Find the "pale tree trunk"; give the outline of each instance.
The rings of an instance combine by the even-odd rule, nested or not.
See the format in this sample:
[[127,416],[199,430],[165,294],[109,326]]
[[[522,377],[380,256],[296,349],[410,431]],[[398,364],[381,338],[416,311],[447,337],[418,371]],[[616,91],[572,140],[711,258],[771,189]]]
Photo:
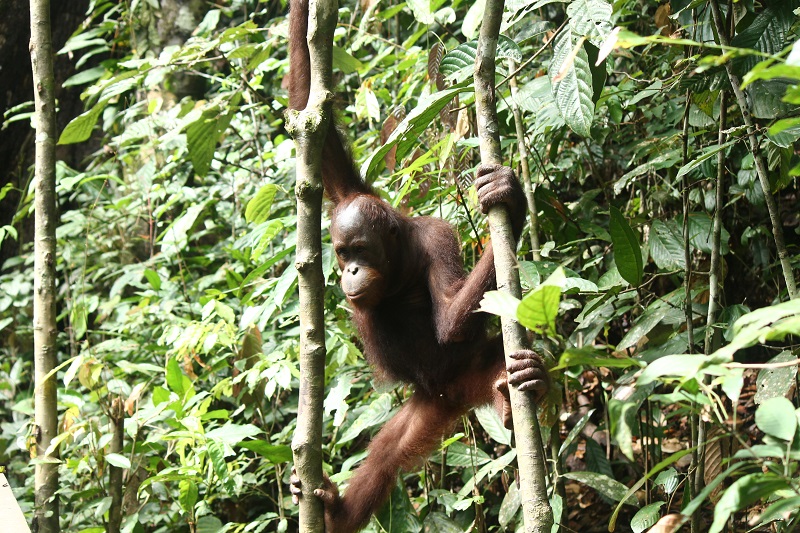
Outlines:
[[[520,479],[520,492],[526,533],[549,533],[554,522],[546,491],[546,470],[541,436],[534,402],[530,394],[509,387]],[[485,14],[481,25],[477,51],[474,79],[478,133],[480,141],[481,160],[483,164],[502,164],[494,85],[495,81],[495,57],[504,4],[504,0],[486,0]],[[521,288],[515,253],[516,245],[508,212],[505,206],[494,206],[488,215],[493,246],[498,289],[509,293],[517,298],[521,298]],[[501,316],[503,340],[507,364],[511,361],[508,354],[527,348],[527,339],[525,330],[518,322]]]
[[325,361],[324,286],[321,243],[321,216],[323,192],[321,167],[322,151],[332,114],[332,62],[333,36],[338,14],[337,0],[311,0],[309,7],[308,39],[311,76],[308,104],[303,111],[289,111],[287,115],[287,128],[295,139],[297,156],[296,171],[296,192],[298,211],[298,229],[296,267],[298,272],[301,335],[300,348],[300,384],[297,428],[293,437],[292,447],[296,472],[301,481],[303,496],[299,501],[299,532],[304,533],[324,532],[323,504],[313,493],[314,489],[322,487],[322,425]]
[[56,242],[55,147],[56,135],[53,61],[49,0],[30,0],[31,39],[30,48],[34,84],[35,110],[33,120],[35,127],[35,205],[34,272],[34,312],[35,420],[36,455],[34,532],[43,533],[55,533],[59,531],[58,501],[55,493],[58,487],[58,461],[57,450],[46,453],[51,442],[57,434],[57,391],[55,375],[50,375],[57,363],[56,295],[55,280]]

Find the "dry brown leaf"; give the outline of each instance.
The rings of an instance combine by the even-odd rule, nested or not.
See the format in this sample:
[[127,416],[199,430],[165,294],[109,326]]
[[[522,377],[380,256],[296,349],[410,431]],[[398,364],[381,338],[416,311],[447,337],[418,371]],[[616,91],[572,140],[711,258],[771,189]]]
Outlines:
[[658,7],[655,14],[655,23],[658,28],[661,28],[661,34],[664,36],[669,36],[673,30],[670,18],[671,12],[670,2],[666,2]]
[[440,64],[444,56],[445,48],[440,42],[436,42],[432,47],[429,53],[428,60],[428,76],[432,83],[436,86],[437,90],[442,90],[444,87],[444,80],[439,71]]

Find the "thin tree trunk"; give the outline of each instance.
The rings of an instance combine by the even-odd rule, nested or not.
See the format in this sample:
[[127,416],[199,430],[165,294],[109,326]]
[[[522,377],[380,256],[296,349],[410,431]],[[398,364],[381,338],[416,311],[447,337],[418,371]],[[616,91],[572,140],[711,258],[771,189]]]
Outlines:
[[[111,505],[109,509],[109,517],[106,529],[107,533],[119,533],[122,519],[123,469],[120,467],[109,465],[108,488],[108,492],[111,498]],[[115,397],[112,402],[109,417],[112,425],[113,435],[110,445],[110,453],[121,454],[124,448],[124,426],[125,414],[124,403],[120,397]]]
[[[733,65],[731,61],[725,61],[725,68],[744,121],[746,127],[750,151],[753,157],[757,173],[771,221],[773,235],[787,290],[790,299],[797,297],[796,283],[789,256],[785,243],[779,209],[771,190],[766,165],[759,149],[759,145],[746,96],[741,88],[741,82],[733,70]],[[711,9],[717,36],[720,44],[725,47],[729,46],[728,34],[720,10],[718,0],[710,0]]]
[[[693,353],[695,345],[693,323],[693,306],[691,292],[691,284],[692,272],[689,221],[689,194],[691,185],[688,173],[682,178],[682,197],[683,223],[682,227],[684,252],[684,307],[687,332],[688,346],[687,353]],[[694,411],[690,417],[690,435],[692,448],[690,468],[690,472],[696,472],[699,460],[698,447],[698,431],[699,417]],[[687,90],[685,97],[686,101],[682,127],[682,163],[685,167],[688,162],[689,113],[691,101],[690,94]],[[690,529],[691,533],[699,533],[699,514],[695,513],[691,518]],[[688,488],[691,499],[695,497],[698,491],[695,485],[696,477],[690,476],[688,482]],[[692,407],[697,408],[696,404]]]
[[[535,404],[529,395],[513,387],[509,388],[515,433],[520,480],[520,492],[526,532],[549,533],[553,522],[552,511],[547,497],[545,460]],[[476,109],[482,164],[498,164],[502,163],[496,107],[495,82],[495,57],[504,4],[504,0],[487,0],[479,37],[474,77]],[[498,289],[509,293],[521,299],[521,289],[516,260],[516,245],[507,209],[503,206],[495,206],[488,215],[493,246]],[[501,322],[505,354],[509,364],[508,354],[528,347],[525,329],[516,321],[501,317]]]
[[[534,261],[541,261],[540,248],[540,243],[538,233],[538,214],[528,159],[529,154],[525,140],[524,126],[522,118],[522,113],[515,99],[518,92],[518,87],[516,74],[509,77],[509,84],[512,97],[510,103],[513,114],[519,149],[520,157],[520,167],[524,190],[527,201],[530,218],[530,231],[531,249]],[[508,60],[508,70],[513,73],[516,69],[516,63],[512,60]]]
[[57,450],[48,451],[51,441],[56,437],[58,424],[56,379],[54,375],[48,376],[56,366],[57,360],[56,292],[55,277],[57,215],[55,185],[55,149],[56,137],[53,56],[49,0],[30,0],[31,39],[30,49],[34,86],[35,109],[33,122],[35,126],[35,205],[34,270],[34,335],[35,397],[35,430],[36,446],[34,531],[41,533],[57,533],[59,529],[59,516],[57,495],[59,462]]
[[[725,150],[720,150],[717,155],[717,174],[715,186],[715,210],[713,218],[710,266],[709,271],[709,297],[704,344],[704,354],[709,355],[717,349],[719,336],[715,334],[715,325],[720,307],[720,295],[723,279],[721,265],[721,231],[722,227],[721,216],[725,193],[724,181],[725,169]],[[695,488],[698,493],[704,486],[706,424],[701,416],[698,421],[697,466],[695,473]],[[721,146],[726,142],[727,136],[725,132],[726,127],[727,95],[726,91],[720,91],[720,113],[718,131],[718,145]],[[709,376],[704,376],[704,380],[709,383]]]
[[304,533],[322,532],[324,528],[323,504],[313,493],[314,489],[321,488],[323,482],[321,446],[325,364],[324,281],[322,266],[321,231],[321,218],[323,191],[321,168],[323,145],[331,119],[332,71],[333,36],[338,13],[337,0],[311,0],[309,7],[308,41],[310,56],[311,78],[308,104],[303,111],[288,111],[287,126],[295,139],[297,155],[297,167],[296,193],[298,209],[298,232],[296,266],[298,273],[301,335],[300,346],[300,384],[297,428],[292,441],[295,469],[300,479],[304,497],[299,499],[299,532]]

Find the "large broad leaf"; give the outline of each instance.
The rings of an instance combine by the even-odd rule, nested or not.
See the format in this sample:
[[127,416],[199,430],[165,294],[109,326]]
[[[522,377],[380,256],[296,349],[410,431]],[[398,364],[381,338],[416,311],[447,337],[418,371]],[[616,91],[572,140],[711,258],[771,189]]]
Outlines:
[[558,369],[581,365],[587,365],[596,367],[615,368],[627,368],[633,366],[642,366],[645,364],[640,360],[624,357],[612,357],[606,356],[606,352],[592,347],[584,347],[582,348],[569,348],[563,352],[559,360],[559,365],[553,369]]
[[229,422],[224,425],[214,429],[206,433],[206,438],[220,442],[230,446],[262,433],[262,430],[251,424],[234,424]]
[[337,446],[342,445],[358,436],[362,431],[366,429],[382,423],[388,419],[391,413],[392,401],[392,395],[388,393],[384,393],[371,403],[345,431],[337,442]]
[[666,502],[660,501],[645,506],[638,511],[631,520],[631,528],[634,533],[641,533],[656,524],[660,517],[660,509]]
[[636,426],[638,409],[655,387],[655,383],[644,386],[638,386],[630,396],[623,396],[624,389],[617,389],[618,393],[609,402],[608,408],[612,434],[617,441],[621,452],[632,461],[634,461],[632,440],[633,436],[633,430]]
[[[774,368],[765,368],[760,371],[757,378],[757,390],[754,399],[756,404],[760,404],[772,398],[779,397],[784,397],[795,383],[797,368],[796,364],[791,366]],[[783,363],[796,360],[796,356],[789,351],[787,349],[768,361],[768,363]]]
[[[439,67],[439,72],[444,76],[458,83],[460,83],[473,76],[477,52],[477,40],[472,40],[458,46],[446,54],[442,60]],[[498,38],[496,57],[498,59],[510,59],[517,63],[522,62],[523,56],[520,48],[513,40],[501,34]]]
[[574,0],[567,7],[567,14],[569,18],[569,24],[573,32],[578,35],[586,38],[599,48],[611,31],[612,27],[611,21],[612,9],[612,5],[604,0]]
[[669,220],[665,221],[657,220],[654,221],[649,234],[649,238],[650,254],[653,260],[660,269],[670,270],[683,269],[685,264],[685,258],[681,230],[676,220]]
[[755,415],[755,421],[758,428],[766,434],[785,441],[791,441],[794,437],[797,426],[797,418],[795,415],[795,409],[791,401],[783,397],[776,397],[765,401],[757,408]]
[[511,445],[511,431],[505,428],[499,416],[494,408],[487,405],[475,409],[475,415],[483,428],[493,440],[502,444]]
[[434,93],[420,99],[417,105],[400,123],[387,140],[385,144],[375,151],[364,163],[361,168],[362,176],[369,178],[378,173],[384,164],[384,157],[397,145],[396,159],[399,160],[406,156],[412,149],[419,146],[419,137],[440,112],[457,94],[474,90],[471,84],[455,87]]
[[583,46],[583,39],[568,26],[558,35],[554,47],[553,57],[549,70],[549,74],[552,84],[553,93],[557,108],[567,124],[573,131],[585,137],[589,137],[594,114],[593,91],[593,82],[587,54]]
[[611,205],[610,210],[611,219],[609,229],[614,247],[614,261],[621,276],[633,286],[640,286],[643,275],[643,260],[639,243],[632,229],[619,210]]
[[253,451],[273,463],[285,463],[292,460],[292,455],[291,448],[287,445],[274,445],[264,440],[251,440],[240,442],[238,445],[243,448]]
[[[451,519],[446,515],[440,512],[431,512],[426,517],[423,524],[423,531],[426,533],[463,533],[464,530],[460,527]],[[388,531],[400,531],[394,523]]]
[[788,488],[785,480],[776,476],[759,472],[747,475],[739,479],[727,489],[714,508],[714,519],[708,533],[718,533],[722,531],[731,514],[744,508],[762,498],[767,497],[782,489]]
[[[791,27],[797,18],[792,11],[800,4],[797,0],[784,0],[780,2],[775,2],[760,13],[747,28],[740,32],[731,42],[731,46],[742,48],[751,48],[768,55],[778,55],[788,43]],[[734,68],[740,76],[744,75],[756,65],[762,58],[761,56],[749,55],[734,60]]]
[[190,239],[189,232],[195,224],[197,218],[205,207],[205,203],[200,203],[190,207],[176,220],[165,230],[161,239],[161,249],[163,253],[169,256],[177,255],[188,243]]
[[754,311],[743,316],[736,321],[733,328],[734,336],[730,343],[716,351],[713,355],[731,359],[737,350],[754,345],[758,342],[765,342],[769,340],[782,340],[789,334],[800,335],[800,298],[786,302]]
[[603,495],[615,501],[638,507],[638,502],[634,496],[629,496],[625,498],[629,488],[620,482],[610,478],[605,475],[592,472],[570,472],[562,475],[567,478],[575,480],[587,485],[596,490]]
[[566,277],[563,270],[560,266],[548,279],[523,298],[517,309],[517,320],[525,327],[533,331],[545,334],[556,334],[555,324],[558,312],[562,289]]
[[278,188],[276,184],[268,183],[261,187],[253,198],[248,203],[245,212],[245,219],[249,222],[257,224],[261,224],[268,219],[273,201]]
[[214,106],[204,111],[200,118],[188,126],[186,130],[188,152],[195,172],[201,176],[205,176],[209,169],[219,139],[230,123],[235,113],[231,112],[220,115],[218,106]]
[[704,149],[691,161],[681,167],[675,179],[679,179],[701,165],[702,163],[711,158],[716,156],[719,152],[725,150],[733,145],[738,141],[733,140],[721,145],[717,144]]
[[646,334],[662,321],[667,314],[673,308],[660,300],[656,300],[653,304],[649,306],[637,320],[635,324],[626,334],[617,346],[617,350],[621,351],[636,345]]
[[416,20],[422,24],[428,25],[433,24],[435,20],[431,8],[430,0],[407,0],[407,4],[411,10]]
[[91,135],[93,129],[100,115],[109,101],[106,99],[98,102],[92,108],[73,119],[68,123],[58,140],[58,144],[63,145],[82,142],[88,139]]

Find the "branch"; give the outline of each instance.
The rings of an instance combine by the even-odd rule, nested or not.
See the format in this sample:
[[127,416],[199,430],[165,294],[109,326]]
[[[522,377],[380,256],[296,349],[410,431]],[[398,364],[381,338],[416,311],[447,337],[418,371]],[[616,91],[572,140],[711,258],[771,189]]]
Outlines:
[[[520,482],[520,491],[526,532],[534,533],[549,533],[554,522],[546,491],[546,471],[541,438],[535,404],[529,394],[522,392],[511,386],[509,390],[515,431]],[[495,80],[495,57],[504,4],[504,0],[487,0],[478,43],[474,78],[476,109],[482,164],[498,164],[502,163],[494,84]],[[522,295],[515,253],[516,247],[509,215],[505,206],[498,205],[492,208],[488,215],[493,246],[498,289],[509,293],[519,299]],[[525,329],[515,321],[501,316],[501,322],[506,363],[510,364],[509,354],[526,348],[527,340]]]
[[300,479],[304,497],[300,498],[299,517],[299,532],[304,533],[324,532],[324,511],[322,501],[313,495],[314,490],[323,486],[322,460],[322,430],[325,364],[324,283],[322,266],[321,221],[323,191],[322,178],[322,151],[332,115],[332,61],[333,35],[338,13],[337,0],[311,0],[309,4],[308,39],[311,76],[308,104],[304,110],[287,112],[287,128],[295,139],[297,155],[296,166],[297,177],[295,190],[297,201],[298,217],[296,266],[298,273],[300,333],[300,382],[297,426],[292,442],[292,447],[296,472]]

